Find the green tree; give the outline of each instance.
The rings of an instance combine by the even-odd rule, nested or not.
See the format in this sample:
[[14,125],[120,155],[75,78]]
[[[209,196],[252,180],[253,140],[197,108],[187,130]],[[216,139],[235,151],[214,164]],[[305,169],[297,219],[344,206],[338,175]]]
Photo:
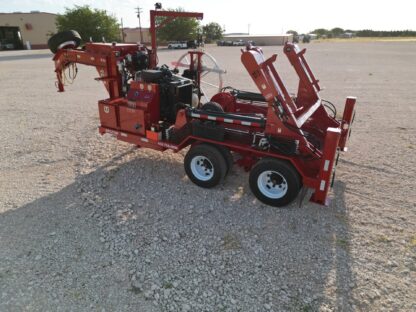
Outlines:
[[294,36],[298,36],[298,32],[294,30],[289,30],[285,33],[288,34],[292,34]]
[[344,29],[337,27],[332,29],[331,30],[330,32],[332,33],[333,37],[338,37],[342,35],[344,33]]
[[323,28],[318,28],[320,29],[316,29],[309,33],[311,33],[316,34],[318,37],[327,36],[329,35],[329,31],[328,30]]
[[76,6],[72,9],[66,8],[64,15],[59,15],[56,20],[58,31],[71,30],[76,30],[84,41],[89,41],[90,37],[94,41],[101,41],[104,36],[106,41],[116,41],[120,39],[120,32],[119,25],[115,17],[107,14],[106,10],[92,9],[87,5],[85,6]]
[[297,31],[293,30],[289,30],[285,33],[287,34],[291,34],[293,37],[293,41],[294,43],[298,43],[299,41],[299,35]]
[[202,30],[205,37],[205,41],[209,43],[210,42],[221,39],[223,37],[223,33],[224,31],[221,26],[218,23],[212,22],[208,24],[204,26],[203,26]]
[[[167,17],[156,17],[156,25],[161,25],[163,22],[163,26],[157,29],[157,38],[164,41],[179,41],[192,40],[197,38],[198,33],[199,23],[196,18],[180,18],[180,17],[170,20],[166,21]],[[176,9],[167,9],[170,11],[182,12],[184,11],[181,7]]]

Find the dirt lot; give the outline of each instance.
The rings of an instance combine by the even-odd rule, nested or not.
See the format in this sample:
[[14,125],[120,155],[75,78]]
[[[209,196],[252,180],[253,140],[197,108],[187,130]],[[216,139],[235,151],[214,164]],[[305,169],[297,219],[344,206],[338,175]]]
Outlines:
[[[96,101],[107,96],[102,85],[92,79],[97,75],[94,69],[80,66],[77,81],[63,93],[57,93],[54,86],[53,64],[45,51],[0,53],[0,311],[62,311],[407,311],[416,310],[416,187],[415,178],[416,156],[416,42],[376,42],[372,43],[315,43],[308,46],[308,60],[325,89],[321,95],[342,107],[346,95],[358,96],[357,115],[348,151],[340,161],[329,208],[307,203],[300,209],[296,203],[282,210],[261,205],[249,191],[247,173],[235,167],[222,186],[209,190],[199,189],[185,177],[182,163],[184,154],[161,153],[139,149],[97,134],[98,117]],[[239,47],[207,47],[208,51],[227,69],[226,83],[237,88],[255,90],[241,63]],[[278,67],[285,78],[290,69],[282,56],[281,47],[265,47],[265,54],[279,53]],[[159,56],[161,63],[170,63],[184,51],[162,51]],[[287,84],[294,85],[290,74]]]

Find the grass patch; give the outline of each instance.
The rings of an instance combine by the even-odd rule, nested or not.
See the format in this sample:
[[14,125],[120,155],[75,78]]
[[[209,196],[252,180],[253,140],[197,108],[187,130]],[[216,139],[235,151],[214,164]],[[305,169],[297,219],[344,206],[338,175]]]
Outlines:
[[133,287],[132,287],[127,290],[135,294],[139,294],[143,291],[141,289]]
[[118,173],[120,169],[121,168],[116,166],[108,170],[105,176],[105,178],[108,180],[106,181],[111,181]]
[[383,243],[390,243],[392,240],[388,237],[384,235],[380,235],[377,239],[378,242]]
[[79,290],[74,290],[72,294],[75,299],[78,300],[82,299],[83,297],[83,296],[82,292],[78,291]]
[[409,243],[410,247],[416,247],[416,235],[415,235],[412,237],[411,238]]
[[336,213],[334,214],[335,216],[340,222],[347,223],[348,219],[348,216],[346,214],[340,213]]
[[225,250],[234,250],[239,249],[241,248],[241,244],[239,240],[235,235],[229,233],[225,234],[225,235],[223,239],[223,243],[222,245]]
[[311,305],[313,304],[303,302],[298,298],[300,297],[295,297],[297,298],[292,299],[291,305],[289,308],[290,311],[297,312],[311,312],[316,311],[318,310]]
[[310,312],[314,311],[313,307],[309,304],[305,304],[300,307],[300,311],[305,312]]
[[173,288],[173,284],[170,282],[166,282],[163,286],[163,288],[168,289],[172,289]]
[[347,250],[349,247],[349,241],[347,239],[341,238],[337,238],[335,241],[336,245],[342,248]]
[[416,37],[356,37],[354,38],[339,38],[319,39],[313,40],[312,43],[336,42],[346,43],[351,42],[351,43],[358,42],[409,42],[416,41]]

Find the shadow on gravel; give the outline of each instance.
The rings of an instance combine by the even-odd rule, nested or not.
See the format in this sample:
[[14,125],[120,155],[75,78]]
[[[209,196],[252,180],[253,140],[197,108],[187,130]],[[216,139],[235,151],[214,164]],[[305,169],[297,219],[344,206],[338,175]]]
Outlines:
[[51,54],[45,54],[41,53],[43,54],[34,54],[14,55],[1,55],[0,53],[0,62],[5,61],[28,60],[32,60],[41,59],[47,58],[52,59],[53,55]]
[[[369,165],[361,164],[346,160],[342,159],[340,159],[340,163],[341,163],[353,166],[358,167],[362,169],[365,169],[377,172],[386,174],[395,175],[397,174],[397,171],[385,169],[386,168],[380,168],[375,166]],[[413,178],[413,176],[404,174],[402,172],[402,175],[406,177]]]
[[[123,163],[122,156],[89,174],[79,177],[75,183],[15,210],[0,215],[0,292],[6,293],[7,300],[0,302],[0,310],[22,307],[42,310],[46,308],[70,306],[76,310],[90,306],[115,310],[133,310],[139,305],[147,311],[165,311],[173,304],[173,311],[180,311],[185,303],[199,311],[204,305],[215,311],[267,311],[271,306],[273,311],[312,311],[328,308],[340,311],[350,311],[353,300],[351,293],[354,281],[349,250],[350,240],[347,206],[344,201],[345,184],[339,180],[334,187],[335,199],[328,208],[306,203],[302,209],[294,204],[285,209],[276,209],[259,204],[249,192],[246,173],[235,170],[230,173],[224,186],[209,190],[197,188],[184,177],[182,164],[157,156],[158,160],[140,155],[140,150],[134,159]],[[153,296],[145,301],[146,283],[137,291],[132,291],[130,282],[131,272],[136,272],[159,287],[152,288]],[[177,299],[165,294],[165,288]],[[174,287],[175,281],[179,281],[180,289]]]
[[345,193],[346,187],[345,183],[341,181],[334,182],[334,195],[338,203],[335,207],[331,206],[334,210],[336,221],[334,221],[337,226],[336,232],[334,230],[335,238],[335,254],[334,259],[335,261],[334,266],[336,274],[336,298],[337,310],[342,311],[355,311],[352,307],[354,304],[354,299],[352,295],[352,291],[356,285],[352,270],[352,261],[350,253],[350,247],[351,241],[347,206],[345,200]]

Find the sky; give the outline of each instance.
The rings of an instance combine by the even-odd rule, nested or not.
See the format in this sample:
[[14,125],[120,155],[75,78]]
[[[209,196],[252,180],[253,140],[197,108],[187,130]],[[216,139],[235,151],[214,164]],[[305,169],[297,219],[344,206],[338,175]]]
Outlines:
[[284,33],[288,30],[295,30],[301,33],[308,32],[318,28],[329,28],[340,27],[345,29],[402,30],[409,29],[416,30],[416,0],[351,0],[347,1],[327,0],[268,1],[263,0],[248,1],[244,0],[167,0],[63,0],[0,0],[0,12],[28,12],[34,10],[53,13],[64,13],[65,8],[71,8],[75,5],[89,5],[93,8],[103,9],[119,19],[123,18],[124,27],[138,27],[138,21],[135,10],[139,5],[142,9],[142,27],[149,26],[149,10],[154,8],[154,2],[162,2],[163,8],[173,8],[182,7],[187,11],[204,12],[204,17],[202,24],[216,22],[225,27],[226,33],[241,32],[250,32],[250,34],[277,34]]

